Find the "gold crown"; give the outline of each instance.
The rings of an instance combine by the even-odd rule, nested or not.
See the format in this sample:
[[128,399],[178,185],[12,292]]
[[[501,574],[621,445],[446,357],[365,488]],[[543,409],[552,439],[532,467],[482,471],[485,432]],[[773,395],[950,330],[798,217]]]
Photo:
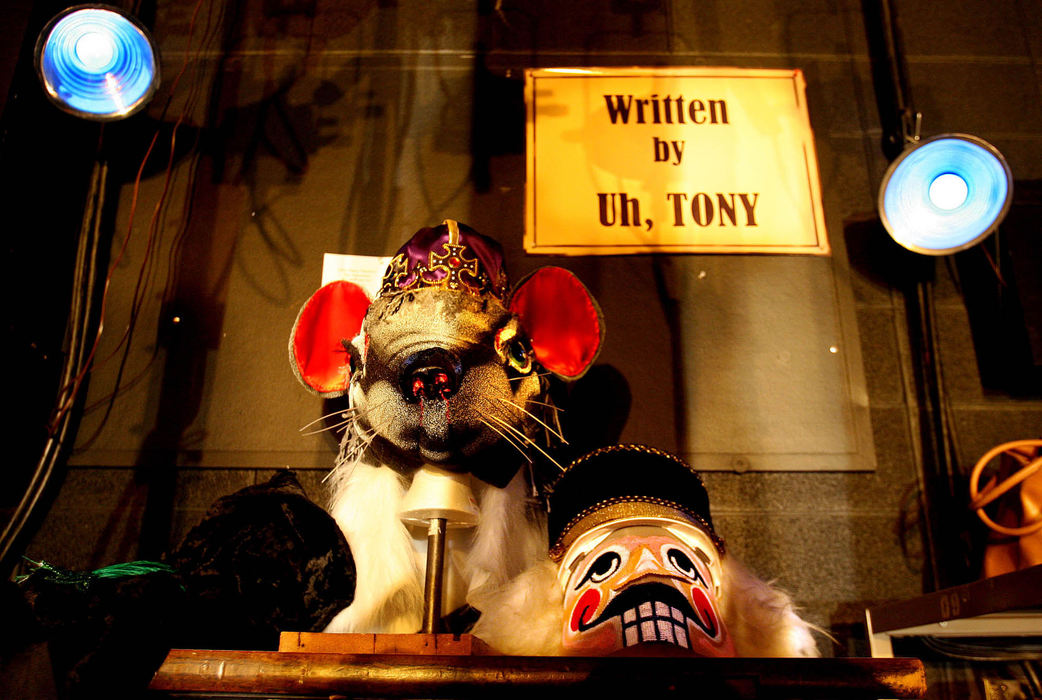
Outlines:
[[[491,279],[484,269],[481,261],[462,240],[459,224],[455,220],[447,219],[441,224],[447,228],[448,241],[436,240],[429,250],[417,250],[414,242],[419,235],[430,230],[423,230],[401,249],[388,265],[382,280],[380,295],[389,295],[426,287],[433,287],[466,292],[477,295],[488,292],[505,301],[507,284],[506,274],[501,271],[496,280]],[[422,252],[426,252],[426,260],[422,259]]]

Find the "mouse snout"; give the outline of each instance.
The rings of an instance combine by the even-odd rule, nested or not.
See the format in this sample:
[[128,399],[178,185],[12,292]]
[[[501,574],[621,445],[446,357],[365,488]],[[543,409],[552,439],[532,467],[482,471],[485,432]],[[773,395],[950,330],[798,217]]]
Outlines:
[[399,376],[399,388],[405,400],[414,403],[439,399],[446,400],[458,390],[462,374],[462,366],[459,358],[451,351],[441,348],[429,348],[410,355],[402,364]]

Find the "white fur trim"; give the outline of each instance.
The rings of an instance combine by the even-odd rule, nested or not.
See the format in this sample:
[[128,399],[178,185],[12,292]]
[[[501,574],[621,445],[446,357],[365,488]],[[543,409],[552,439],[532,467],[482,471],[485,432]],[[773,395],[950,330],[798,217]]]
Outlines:
[[419,568],[408,531],[398,516],[400,502],[405,492],[404,480],[391,469],[358,462],[351,467],[348,475],[335,483],[331,513],[342,529],[348,541],[356,568],[355,596],[351,605],[339,613],[327,627],[326,632],[385,632],[404,633],[415,632],[420,628],[422,605],[422,572]]
[[[557,578],[557,565],[546,559],[528,569],[520,576],[504,585],[487,587],[472,593],[468,602],[484,612],[472,632],[501,653],[517,655],[562,655],[561,642],[564,622],[563,597]],[[798,616],[788,595],[752,574],[746,567],[729,557],[724,557],[724,599],[722,616],[740,657],[818,657],[820,653],[812,635],[813,627]]]
[[[352,465],[339,465],[333,486],[332,515],[345,533],[356,567],[356,591],[352,604],[340,612],[326,628],[326,632],[413,633],[419,630],[422,618],[424,562],[413,546],[412,536],[399,518],[400,505],[407,488],[406,480],[389,467],[375,466],[359,461]],[[545,523],[541,514],[532,519],[527,501],[526,480],[520,471],[505,489],[500,489],[482,484],[475,490],[481,513],[478,524],[462,558],[466,589],[500,584],[520,573],[541,556],[545,557],[546,544]]]
[[545,515],[541,509],[530,506],[524,469],[519,471],[503,490],[486,485],[479,495],[480,518],[466,562],[470,577],[469,590],[488,585],[499,585],[517,576],[534,562],[546,557],[547,541]]
[[467,602],[483,612],[472,631],[474,635],[504,654],[532,656],[556,656],[562,654],[563,595],[557,580],[557,565],[546,557],[512,580],[499,586],[489,586],[472,592]]
[[799,617],[788,594],[755,576],[743,565],[732,557],[724,557],[724,584],[723,619],[733,640],[737,654],[742,657],[816,657],[820,654],[811,632],[813,627]]

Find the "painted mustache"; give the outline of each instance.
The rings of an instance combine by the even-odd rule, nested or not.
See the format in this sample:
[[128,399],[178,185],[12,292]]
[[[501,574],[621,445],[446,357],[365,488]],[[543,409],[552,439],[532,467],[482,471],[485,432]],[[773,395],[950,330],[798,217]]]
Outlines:
[[674,587],[663,583],[652,582],[628,587],[618,594],[598,617],[587,622],[579,621],[578,626],[579,631],[585,631],[616,617],[621,618],[624,646],[628,647],[642,642],[665,642],[689,648],[687,625],[689,621],[711,638],[716,638],[718,630],[714,615],[708,611],[704,614],[697,613],[688,599]]

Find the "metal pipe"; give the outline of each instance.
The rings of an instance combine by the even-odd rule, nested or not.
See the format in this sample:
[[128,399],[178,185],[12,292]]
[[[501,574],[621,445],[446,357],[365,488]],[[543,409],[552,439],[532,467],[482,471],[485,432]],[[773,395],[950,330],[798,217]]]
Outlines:
[[[920,463],[921,508],[924,525],[924,543],[929,561],[927,586],[934,589],[963,582],[966,575],[965,548],[959,540],[961,523],[959,517],[961,504],[955,496],[959,471],[953,446],[954,438],[947,412],[947,395],[939,359],[934,314],[933,289],[936,261],[930,258],[906,267],[908,278],[900,288],[904,297],[909,342],[916,387],[915,405],[908,408],[918,413],[913,422],[917,425]],[[896,12],[892,0],[861,0],[872,63],[876,97],[883,131],[883,152],[891,161],[919,137],[920,114],[916,111],[907,73]]]
[[432,518],[429,523],[427,549],[424,595],[424,606],[421,633],[431,634],[436,632],[441,618],[441,607],[443,579],[446,522],[446,518]]
[[533,694],[620,697],[803,698],[857,698],[923,698],[927,683],[922,661],[909,658],[754,658],[642,657],[625,658],[483,656],[457,656],[172,650],[150,685],[150,691],[184,697],[254,697],[311,697],[522,698],[532,698]]

